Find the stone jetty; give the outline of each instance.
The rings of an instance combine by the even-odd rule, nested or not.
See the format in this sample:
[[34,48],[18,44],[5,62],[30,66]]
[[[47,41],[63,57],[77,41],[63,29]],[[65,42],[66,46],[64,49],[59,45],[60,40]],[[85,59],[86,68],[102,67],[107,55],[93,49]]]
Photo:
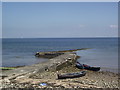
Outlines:
[[[28,77],[37,73],[40,73],[46,71],[44,72],[50,71],[54,71],[59,70],[63,67],[74,64],[74,63],[78,57],[76,54],[77,53],[69,52],[65,52],[63,53],[57,52],[53,54],[53,52],[48,54],[51,54],[55,57],[48,60],[48,61],[36,64],[34,64],[30,66],[26,66],[18,68],[12,70],[4,71],[1,76],[1,77],[9,79],[14,79],[20,76],[24,76],[23,75]],[[49,55],[45,53],[46,54],[44,54],[46,58],[46,55],[50,56]],[[40,52],[39,54],[41,54]],[[57,54],[57,58],[56,56]]]

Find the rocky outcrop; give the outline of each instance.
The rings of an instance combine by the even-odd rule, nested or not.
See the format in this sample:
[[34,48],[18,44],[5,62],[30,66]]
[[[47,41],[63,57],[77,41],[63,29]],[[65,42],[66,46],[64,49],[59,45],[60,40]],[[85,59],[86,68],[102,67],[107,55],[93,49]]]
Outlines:
[[48,58],[50,58],[48,59],[56,57],[65,53],[61,52],[38,52],[34,55],[37,57]]
[[57,51],[45,52],[38,52],[34,55],[37,57],[48,58],[53,58],[63,54],[67,52],[71,52],[74,53],[76,51],[81,50],[85,50],[90,48],[82,48],[80,49],[75,49],[67,50]]

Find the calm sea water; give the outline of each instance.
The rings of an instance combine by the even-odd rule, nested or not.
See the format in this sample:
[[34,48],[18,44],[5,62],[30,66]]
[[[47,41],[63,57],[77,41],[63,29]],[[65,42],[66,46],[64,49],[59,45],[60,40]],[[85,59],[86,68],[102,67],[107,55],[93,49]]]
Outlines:
[[77,54],[81,56],[81,58],[77,60],[80,61],[78,62],[84,63],[95,66],[100,66],[105,68],[109,68],[116,69],[118,68],[118,39],[116,38],[33,38],[19,39],[15,38],[17,39],[2,39],[2,46],[3,44],[2,51],[3,51],[2,56],[2,66],[16,66],[29,65],[40,62],[46,61],[48,59],[38,58],[37,58],[34,56],[36,52],[43,51],[48,51],[65,50],[73,49],[86,48],[91,48],[91,49],[79,51],[77,51]]

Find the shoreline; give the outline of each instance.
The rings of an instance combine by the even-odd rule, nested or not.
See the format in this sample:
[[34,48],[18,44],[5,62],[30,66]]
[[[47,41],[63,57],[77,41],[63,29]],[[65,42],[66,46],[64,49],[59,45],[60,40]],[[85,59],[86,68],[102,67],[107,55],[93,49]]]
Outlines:
[[[70,79],[68,79],[58,80],[56,75],[59,73],[60,74],[64,73],[79,72],[83,70],[81,69],[77,69],[74,64],[77,59],[78,58],[76,53],[69,52],[65,52],[65,53],[56,57],[49,59],[50,60],[42,63],[34,64],[30,66],[26,66],[20,67],[16,69],[5,71],[2,75],[7,77],[3,77],[5,78],[0,79],[0,82],[2,82],[2,87],[0,87],[1,88],[119,88],[118,85],[119,77],[118,79],[119,74],[117,74],[110,72],[103,71],[95,72],[86,70],[84,71],[88,71],[87,72],[86,76],[78,78]],[[43,82],[47,84],[46,86],[41,86],[38,84],[43,83]],[[9,76],[5,76],[7,75],[9,75]]]
[[[119,69],[109,68],[105,67],[101,67],[101,70],[99,71],[104,72],[106,72],[118,74],[120,73],[119,71],[118,73]],[[28,65],[22,65],[24,66],[19,66],[7,67],[0,67],[0,70],[2,70],[2,72],[15,69],[23,67],[26,67]],[[41,63],[48,62],[46,61],[42,62],[39,62]],[[39,64],[39,63],[35,63],[38,64]],[[29,66],[31,66],[30,64]],[[32,65],[33,65],[33,64],[32,63]]]
[[[37,58],[47,58],[49,60],[50,59],[63,54],[66,52],[76,52],[77,55],[77,52],[75,51],[83,50],[92,49],[90,48],[82,48],[80,49],[73,49],[69,50],[55,51],[42,52],[36,52],[41,54],[41,56],[37,56]],[[4,70],[2,71],[7,70],[11,70],[12,68],[16,69],[17,68],[28,66],[30,66],[36,64],[40,64],[38,63],[40,62],[29,65],[24,65],[18,66],[20,65],[16,66],[14,66],[8,67],[10,66],[6,67],[8,66],[4,67],[0,67],[0,70]],[[118,73],[119,69],[115,68],[103,67],[101,67],[101,71],[110,72],[114,73]],[[52,52],[53,54],[53,55],[51,54],[49,56],[45,56],[44,54],[48,53],[46,54],[48,54]],[[55,53],[57,53],[59,53],[55,55],[57,56],[54,56]],[[78,54],[77,56],[79,57]],[[47,61],[42,61],[45,62]],[[42,63],[41,61],[40,63]],[[36,54],[35,55],[36,57]],[[81,56],[80,55],[80,57],[81,57]],[[120,72],[119,71],[119,73],[120,73]],[[43,55],[42,55],[42,54],[43,54]]]

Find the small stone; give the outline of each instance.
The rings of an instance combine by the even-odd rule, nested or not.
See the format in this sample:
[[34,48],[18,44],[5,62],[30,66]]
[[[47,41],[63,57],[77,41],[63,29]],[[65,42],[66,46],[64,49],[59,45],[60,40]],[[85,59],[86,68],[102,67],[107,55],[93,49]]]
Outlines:
[[8,79],[4,79],[5,82],[10,83],[10,80]]
[[12,87],[14,84],[11,84]]
[[21,70],[22,73],[24,70]]
[[26,76],[21,76],[17,77],[17,79],[19,79],[24,77]]

